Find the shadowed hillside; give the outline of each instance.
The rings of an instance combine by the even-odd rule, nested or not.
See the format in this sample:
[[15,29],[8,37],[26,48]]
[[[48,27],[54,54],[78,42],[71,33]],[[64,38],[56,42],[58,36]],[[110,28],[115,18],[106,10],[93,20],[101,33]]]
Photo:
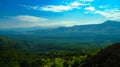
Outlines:
[[83,66],[84,67],[120,67],[120,43],[115,43],[117,44],[113,44],[113,45],[108,47],[105,49],[101,51],[95,56],[92,58],[88,60],[87,61]]

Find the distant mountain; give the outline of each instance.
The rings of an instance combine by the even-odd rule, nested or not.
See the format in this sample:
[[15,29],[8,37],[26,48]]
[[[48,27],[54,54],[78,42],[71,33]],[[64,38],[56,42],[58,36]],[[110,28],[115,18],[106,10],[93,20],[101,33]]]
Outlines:
[[78,25],[70,27],[61,27],[57,28],[41,29],[37,28],[37,30],[21,31],[7,31],[9,32],[4,31],[0,31],[0,34],[2,34],[6,36],[6,35],[11,36],[18,37],[20,36],[21,38],[21,34],[23,36],[32,37],[30,36],[34,37],[51,38],[75,38],[79,39],[77,38],[84,39],[93,39],[97,40],[99,39],[112,40],[110,39],[115,40],[120,40],[120,21],[113,21],[107,20],[109,21],[104,21],[106,22],[98,24],[82,25]]
[[[21,32],[21,31],[33,31],[33,30],[43,30],[43,29],[54,28],[54,27],[39,27],[39,26],[34,26],[34,27],[26,27],[26,28],[6,28],[4,29],[4,28],[3,29],[0,29],[0,31],[17,31],[17,32]],[[55,28],[57,28],[55,27]]]
[[97,38],[97,39],[99,38],[104,39],[102,38],[112,39],[110,38],[116,39],[120,39],[120,22],[118,21],[110,21],[110,20],[103,23],[99,24],[82,25],[80,25],[69,27],[61,27],[52,29],[48,29],[33,31],[25,32],[28,33],[27,36],[29,33],[33,33],[30,35],[33,35],[39,37],[60,37],[65,38],[63,37],[74,38],[91,38],[89,39]]
[[[115,33],[120,31],[120,22],[118,21],[111,21],[109,20],[105,22],[100,24],[96,24],[86,25],[78,25],[70,27],[61,27],[54,29],[50,30],[46,30],[47,33],[47,31],[50,32],[85,32],[98,33],[98,32],[105,33],[111,33],[109,32]],[[41,30],[40,29],[40,31],[41,31]],[[44,29],[44,31],[45,31],[45,30]],[[42,30],[42,32],[43,32],[43,31]]]
[[115,32],[119,32],[120,30],[120,21],[111,21],[109,20],[105,22],[100,24],[96,24],[84,25],[77,25],[70,27],[62,27],[49,29],[45,29],[39,30],[39,29],[35,32],[40,32],[45,33],[43,32],[47,33],[46,32],[52,33],[51,32],[57,33],[60,32],[58,33],[71,32],[84,32],[97,33],[104,33],[102,34],[109,33],[114,33],[118,34]]
[[101,51],[96,55],[90,59],[86,61],[84,65],[82,66],[85,67],[120,67],[120,43],[115,43],[117,44],[113,44],[113,45],[108,47]]

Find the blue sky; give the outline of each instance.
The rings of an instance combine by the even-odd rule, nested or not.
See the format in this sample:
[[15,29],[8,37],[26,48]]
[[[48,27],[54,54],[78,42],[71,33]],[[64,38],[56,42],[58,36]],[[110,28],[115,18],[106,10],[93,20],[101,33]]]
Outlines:
[[0,28],[14,28],[33,27],[37,26],[44,27],[49,27],[68,26],[80,25],[87,24],[95,24],[103,22],[107,20],[114,20],[119,21],[120,19],[120,1],[118,0],[0,0]]

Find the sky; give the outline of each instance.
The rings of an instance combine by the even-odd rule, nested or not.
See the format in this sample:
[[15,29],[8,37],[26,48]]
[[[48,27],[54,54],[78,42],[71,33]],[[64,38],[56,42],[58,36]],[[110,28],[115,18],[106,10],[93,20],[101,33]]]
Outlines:
[[77,25],[94,24],[102,23],[103,22],[109,20],[120,21],[120,0],[0,0],[0,28],[18,28],[35,27],[56,27],[65,26],[67,27]]

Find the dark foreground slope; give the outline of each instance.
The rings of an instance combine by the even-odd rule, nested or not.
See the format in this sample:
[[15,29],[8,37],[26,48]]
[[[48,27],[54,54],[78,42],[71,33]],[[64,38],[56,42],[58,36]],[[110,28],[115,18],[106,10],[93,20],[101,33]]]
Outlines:
[[101,51],[95,56],[87,61],[83,66],[84,67],[120,67],[120,43],[115,43],[117,44],[112,44],[114,45],[110,46],[107,48]]

